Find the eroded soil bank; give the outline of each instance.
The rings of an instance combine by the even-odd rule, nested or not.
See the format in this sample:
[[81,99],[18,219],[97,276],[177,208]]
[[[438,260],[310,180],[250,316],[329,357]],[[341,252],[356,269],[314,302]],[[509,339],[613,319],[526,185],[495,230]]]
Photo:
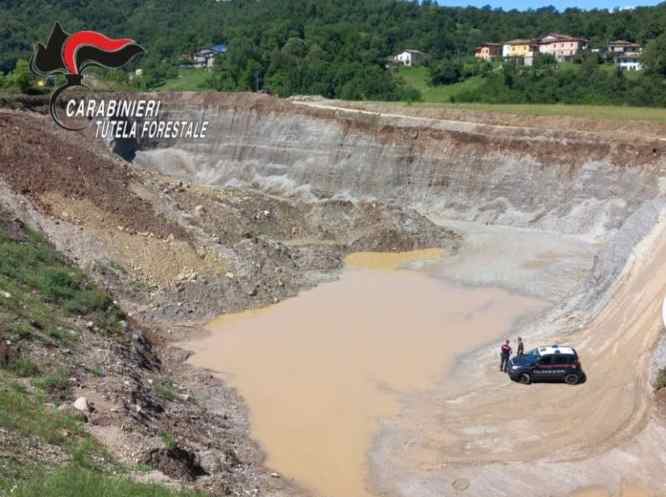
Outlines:
[[416,259],[395,255],[360,254],[350,257],[350,265],[336,282],[324,284],[297,297],[260,311],[222,317],[208,325],[211,332],[206,338],[184,345],[194,352],[192,364],[218,371],[237,389],[251,407],[253,432],[268,454],[267,465],[294,479],[319,495],[357,497],[373,495],[367,481],[367,452],[382,419],[397,415],[403,398],[431,389],[451,367],[456,356],[504,336],[517,318],[545,308],[544,302],[491,288],[462,288],[436,279],[423,272],[392,269],[402,260]]

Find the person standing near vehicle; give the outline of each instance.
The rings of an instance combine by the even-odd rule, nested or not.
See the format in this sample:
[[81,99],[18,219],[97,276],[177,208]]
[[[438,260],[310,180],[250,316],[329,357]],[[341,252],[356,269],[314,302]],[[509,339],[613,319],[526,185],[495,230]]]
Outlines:
[[512,349],[510,345],[510,341],[507,339],[504,344],[502,344],[500,352],[501,357],[500,371],[506,372],[508,368],[508,362],[511,355]]
[[518,342],[517,349],[517,356],[520,357],[523,355],[524,355],[524,344],[521,337],[518,337],[517,342]]

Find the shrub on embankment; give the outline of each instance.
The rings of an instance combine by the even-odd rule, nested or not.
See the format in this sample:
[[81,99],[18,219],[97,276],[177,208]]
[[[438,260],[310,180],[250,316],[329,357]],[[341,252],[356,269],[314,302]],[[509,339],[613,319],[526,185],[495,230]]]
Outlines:
[[656,378],[654,387],[655,391],[658,391],[663,389],[666,388],[666,367],[659,370]]

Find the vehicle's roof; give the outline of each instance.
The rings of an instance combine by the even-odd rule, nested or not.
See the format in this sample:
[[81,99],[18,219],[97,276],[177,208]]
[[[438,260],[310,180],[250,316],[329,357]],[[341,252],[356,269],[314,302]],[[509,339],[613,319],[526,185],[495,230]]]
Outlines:
[[541,355],[560,354],[569,354],[574,355],[576,354],[573,348],[564,346],[552,345],[554,346],[539,347],[539,352]]

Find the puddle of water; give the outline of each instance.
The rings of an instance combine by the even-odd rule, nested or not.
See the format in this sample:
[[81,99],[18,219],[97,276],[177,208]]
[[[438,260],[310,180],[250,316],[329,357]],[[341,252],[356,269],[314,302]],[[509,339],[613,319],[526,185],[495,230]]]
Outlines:
[[503,337],[515,318],[543,308],[541,301],[512,295],[503,290],[483,288],[469,289],[449,285],[420,272],[360,269],[363,263],[375,268],[393,268],[415,258],[375,255],[352,256],[349,264],[357,267],[345,270],[338,281],[325,284],[262,311],[221,318],[210,323],[211,335],[185,345],[194,352],[191,363],[221,372],[239,391],[250,407],[253,433],[267,452],[267,465],[325,497],[368,497],[366,477],[366,457],[379,420],[399,413],[401,394],[433,387],[452,364],[456,355]]
[[436,261],[443,256],[443,249],[425,249],[420,250],[405,252],[388,253],[378,252],[358,252],[350,255],[345,258],[345,267],[350,268],[393,270],[397,269],[404,264],[415,262]]

